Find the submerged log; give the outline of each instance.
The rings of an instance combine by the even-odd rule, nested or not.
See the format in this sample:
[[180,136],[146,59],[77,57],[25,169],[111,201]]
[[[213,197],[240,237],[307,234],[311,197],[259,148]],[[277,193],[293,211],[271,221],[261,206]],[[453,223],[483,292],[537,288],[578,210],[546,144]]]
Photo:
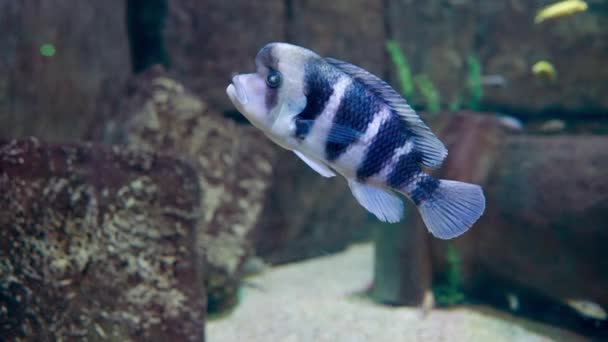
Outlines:
[[565,325],[586,335],[604,338],[608,336],[603,314],[589,312],[571,303],[591,303],[587,307],[598,305],[605,310],[608,306],[608,263],[605,257],[605,247],[608,243],[608,200],[608,180],[605,176],[608,165],[608,136],[575,135],[537,136],[521,134],[504,135],[497,119],[487,116],[460,114],[438,121],[433,127],[448,148],[449,154],[441,169],[434,173],[434,177],[458,180],[482,185],[486,196],[486,212],[467,233],[453,240],[445,241],[433,238],[428,234],[421,238],[419,233],[427,230],[416,212],[408,211],[406,228],[398,232],[391,226],[382,228],[377,244],[374,290],[378,300],[398,304],[421,304],[424,297],[424,284],[432,285],[437,303],[447,305],[456,304],[467,298],[485,301],[550,323]]
[[433,261],[436,280],[451,272],[458,272],[465,295],[541,321],[566,327],[598,340],[605,340],[608,336],[608,326],[605,320],[605,311],[608,307],[608,260],[605,255],[608,242],[608,179],[605,174],[608,169],[608,137],[583,135],[539,136],[511,135],[498,150],[499,155],[484,186],[487,200],[486,213],[473,230],[454,242],[452,254],[459,256],[460,264],[447,263],[448,245],[440,241],[432,241]]
[[608,309],[608,259],[605,254],[608,243],[608,157],[608,136],[512,136],[505,144],[486,187],[489,206],[481,226],[475,232],[474,246],[476,265],[479,275],[487,274],[511,280],[515,283],[542,293],[557,300],[582,299],[597,303]]
[[118,340],[159,341],[178,340],[200,341],[204,339],[205,294],[202,276],[203,268],[195,248],[197,220],[200,214],[200,190],[195,172],[188,165],[173,158],[154,154],[92,145],[45,145],[32,138],[0,144],[0,323],[0,334],[3,340]]

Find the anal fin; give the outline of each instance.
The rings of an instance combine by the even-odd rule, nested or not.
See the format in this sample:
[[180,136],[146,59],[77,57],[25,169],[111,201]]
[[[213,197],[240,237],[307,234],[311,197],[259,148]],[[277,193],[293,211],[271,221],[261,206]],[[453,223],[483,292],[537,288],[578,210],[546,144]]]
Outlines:
[[361,205],[367,210],[376,216],[381,221],[393,223],[400,221],[403,217],[404,207],[402,200],[395,194],[388,190],[383,189],[353,180],[348,179],[348,183],[354,196]]

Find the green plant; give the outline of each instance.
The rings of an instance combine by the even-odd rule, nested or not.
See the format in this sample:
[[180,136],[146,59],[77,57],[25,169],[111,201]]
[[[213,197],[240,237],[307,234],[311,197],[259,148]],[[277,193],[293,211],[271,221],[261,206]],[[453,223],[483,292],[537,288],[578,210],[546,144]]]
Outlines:
[[407,60],[401,48],[397,42],[393,40],[386,41],[386,47],[391,59],[397,70],[398,78],[401,89],[402,94],[406,99],[410,100],[413,94],[414,90],[414,85],[412,79],[411,71]]
[[414,77],[415,85],[416,83],[417,88],[424,99],[427,111],[431,113],[436,113],[441,110],[440,97],[439,92],[430,79],[426,74],[421,74]]
[[482,76],[482,67],[480,61],[478,57],[474,55],[469,55],[467,60],[468,68],[468,79],[467,81],[470,95],[469,104],[469,108],[473,110],[479,110],[480,108],[481,101],[483,97]]
[[462,291],[461,260],[456,249],[454,248],[452,244],[448,244],[446,254],[447,269],[444,275],[443,282],[433,288],[434,294],[438,304],[446,306],[452,306],[461,303],[464,299],[464,294]]
[[462,96],[460,95],[455,95],[450,102],[448,106],[449,111],[452,112],[456,112],[462,108]]

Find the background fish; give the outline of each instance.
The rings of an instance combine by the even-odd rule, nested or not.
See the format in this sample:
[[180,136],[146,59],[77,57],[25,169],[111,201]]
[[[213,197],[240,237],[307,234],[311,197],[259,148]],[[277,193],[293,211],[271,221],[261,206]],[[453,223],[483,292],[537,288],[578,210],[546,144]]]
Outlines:
[[555,19],[567,16],[586,11],[588,8],[587,2],[580,0],[565,0],[547,6],[541,9],[537,14],[535,18],[535,23],[538,24],[550,19]]
[[236,75],[227,89],[228,96],[240,112],[277,144],[292,151],[307,164],[324,177],[332,177],[339,174],[345,177],[353,194],[360,204],[382,221],[397,222],[403,218],[403,202],[395,193],[402,193],[415,203],[427,227],[434,236],[443,239],[453,238],[463,233],[476,222],[485,209],[485,200],[482,189],[478,185],[446,180],[438,180],[426,174],[421,167],[439,168],[447,154],[447,149],[396,91],[377,77],[354,65],[331,58],[323,58],[311,51],[300,47],[283,43],[271,43],[262,48],[256,57],[257,73]]

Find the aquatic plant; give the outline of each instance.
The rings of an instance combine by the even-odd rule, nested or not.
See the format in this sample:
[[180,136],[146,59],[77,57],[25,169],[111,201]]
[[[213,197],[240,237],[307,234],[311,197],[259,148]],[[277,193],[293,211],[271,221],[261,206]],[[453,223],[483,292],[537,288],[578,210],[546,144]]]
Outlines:
[[469,90],[470,95],[469,104],[469,108],[473,110],[479,110],[481,106],[481,99],[483,98],[482,75],[482,67],[480,61],[478,57],[474,55],[469,55],[467,60],[468,68],[468,78],[467,82]]
[[454,96],[448,105],[448,110],[451,112],[456,112],[462,108],[462,96],[459,94],[458,94]]
[[424,99],[426,110],[431,113],[436,113],[441,110],[440,97],[439,93],[437,89],[432,82],[428,75],[424,74],[414,76],[414,81],[416,85],[418,90]]
[[411,70],[408,63],[407,59],[404,54],[401,48],[397,42],[393,40],[386,41],[386,47],[389,54],[391,58],[393,63],[397,69],[398,78],[402,94],[405,98],[409,100],[412,96],[414,91],[414,84],[412,79]]
[[464,299],[464,294],[462,291],[461,260],[457,251],[452,244],[448,244],[446,251],[447,270],[445,271],[443,282],[433,288],[435,297],[438,304],[446,306],[452,306],[461,303]]

